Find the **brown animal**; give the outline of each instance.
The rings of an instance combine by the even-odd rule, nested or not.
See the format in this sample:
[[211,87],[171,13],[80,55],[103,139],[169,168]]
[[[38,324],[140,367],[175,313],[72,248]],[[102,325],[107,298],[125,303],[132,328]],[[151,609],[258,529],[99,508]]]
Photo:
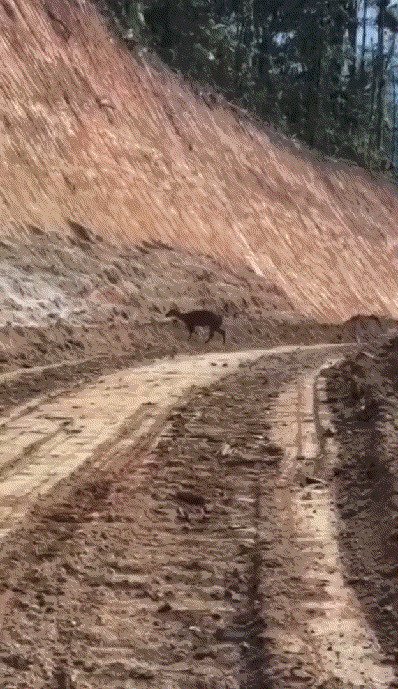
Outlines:
[[209,336],[206,342],[213,338],[215,331],[221,334],[223,338],[223,342],[225,343],[225,330],[221,328],[223,320],[222,317],[210,311],[204,310],[195,310],[183,313],[178,309],[173,308],[169,310],[165,317],[174,317],[184,322],[189,332],[189,340],[197,327],[209,327]]

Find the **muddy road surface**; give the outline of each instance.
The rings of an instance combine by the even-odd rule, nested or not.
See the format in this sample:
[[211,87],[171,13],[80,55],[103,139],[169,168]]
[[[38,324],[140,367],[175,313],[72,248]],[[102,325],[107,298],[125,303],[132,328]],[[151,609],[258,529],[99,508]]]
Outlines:
[[[10,419],[3,430],[3,473],[1,477],[2,543],[0,566],[0,685],[11,688],[92,689],[227,689],[376,687],[390,689],[396,682],[396,660],[375,621],[365,608],[360,589],[347,573],[347,558],[342,548],[339,502],[339,433],[335,414],[328,401],[327,367],[338,362],[350,348],[326,345],[315,347],[286,347],[271,351],[185,357],[107,376],[90,386],[75,390]],[[10,461],[9,454],[15,444],[19,448]]]

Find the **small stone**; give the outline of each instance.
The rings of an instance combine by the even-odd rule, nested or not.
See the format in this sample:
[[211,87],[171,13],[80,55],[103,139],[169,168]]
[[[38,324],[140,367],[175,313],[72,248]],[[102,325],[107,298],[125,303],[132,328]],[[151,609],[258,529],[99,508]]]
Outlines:
[[209,647],[210,648],[205,648],[199,649],[194,652],[194,658],[201,659],[203,659],[207,657],[209,658],[213,658],[213,660],[216,656],[216,654],[215,650]]
[[31,664],[27,658],[17,654],[10,654],[8,655],[4,655],[0,656],[0,658],[4,664],[16,670],[23,671],[28,670]]
[[326,485],[325,481],[317,477],[313,477],[307,476],[306,475],[305,480],[306,485]]
[[178,491],[175,496],[177,500],[182,501],[188,504],[193,505],[205,507],[206,502],[202,495],[200,495],[191,491]]
[[203,634],[202,630],[199,627],[195,626],[190,626],[189,629],[191,632],[198,636],[202,636]]
[[158,609],[158,612],[162,613],[167,612],[169,612],[172,608],[172,607],[170,603],[166,601],[166,602],[161,605]]

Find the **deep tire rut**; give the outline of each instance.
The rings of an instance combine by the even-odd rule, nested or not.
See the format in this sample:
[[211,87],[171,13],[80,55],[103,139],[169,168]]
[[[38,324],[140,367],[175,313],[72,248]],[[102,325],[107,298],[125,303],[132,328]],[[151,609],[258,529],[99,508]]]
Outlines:
[[[281,486],[280,499],[285,506],[285,529],[290,557],[295,553],[292,565],[298,587],[293,597],[288,598],[288,605],[295,601],[291,628],[284,624],[285,645],[291,635],[290,665],[303,665],[299,672],[292,667],[293,675],[307,682],[317,682],[329,686],[343,685],[355,687],[390,687],[395,679],[394,667],[383,653],[374,629],[369,625],[355,592],[348,582],[339,548],[339,530],[334,477],[337,460],[336,448],[332,440],[327,441],[325,431],[330,431],[331,418],[323,390],[325,385],[321,370],[301,375],[295,385],[286,386],[276,405],[276,418],[273,427],[273,438],[286,448],[281,471],[284,481]],[[280,571],[280,586],[289,581],[289,573],[282,567]],[[312,668],[309,662],[310,657],[313,662]]]
[[[375,631],[388,663],[396,667],[398,663],[397,630],[398,618],[398,590],[397,577],[398,543],[397,417],[398,399],[396,377],[397,352],[387,347],[366,362],[368,367],[363,372],[357,362],[352,362],[343,367],[330,371],[327,377],[327,395],[332,410],[336,433],[335,440],[337,452],[336,475],[336,508],[341,525],[339,543],[347,579],[355,591],[361,604],[364,616]],[[357,394],[357,386],[352,384],[358,377],[364,384],[361,394]],[[398,674],[391,686],[398,686]]]
[[92,470],[100,467],[103,472],[114,462],[114,455],[124,443],[128,448],[136,444],[136,452],[140,451],[141,438],[156,437],[162,427],[163,419],[168,410],[195,385],[204,385],[223,377],[226,369],[235,370],[242,360],[258,358],[263,350],[238,353],[207,354],[190,357],[178,357],[171,361],[163,360],[145,366],[128,369],[106,376],[92,384],[70,391],[50,400],[37,401],[33,408],[17,411],[2,423],[0,435],[0,542],[28,515],[40,496],[50,492],[73,473],[79,472],[88,464]]

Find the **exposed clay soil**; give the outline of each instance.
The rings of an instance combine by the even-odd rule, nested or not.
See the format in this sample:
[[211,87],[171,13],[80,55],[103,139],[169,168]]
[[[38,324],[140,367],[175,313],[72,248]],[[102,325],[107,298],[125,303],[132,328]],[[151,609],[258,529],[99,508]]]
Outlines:
[[156,445],[114,454],[106,470],[90,474],[89,467],[36,507],[29,524],[12,536],[3,551],[0,572],[2,633],[0,679],[3,686],[19,688],[88,689],[198,687],[206,689],[271,686],[281,688],[319,686],[335,689],[340,685],[320,676],[315,656],[296,655],[282,645],[276,648],[272,631],[279,617],[297,603],[296,547],[281,515],[276,489],[284,450],[270,442],[273,403],[282,389],[306,369],[314,370],[327,360],[329,352],[318,350],[271,357],[249,366],[208,389],[197,392],[170,415]]
[[[119,45],[88,1],[0,0],[0,131],[3,152],[0,171],[0,410],[4,417],[15,407],[94,380],[106,372],[160,356],[225,349],[217,338],[205,345],[203,332],[188,341],[184,327],[164,317],[169,307],[214,309],[224,315],[228,349],[237,350],[281,344],[370,340],[381,330],[358,311],[383,315],[382,334],[393,324],[388,315],[397,316],[396,221],[398,204],[396,189],[351,165],[322,161],[217,99],[206,99],[138,51],[134,57]],[[298,352],[265,360],[206,390],[195,392],[132,451],[122,445],[106,456],[106,469],[92,471],[90,464],[39,501],[30,519],[5,543],[0,556],[0,685],[12,689],[221,689],[340,689],[345,660],[361,676],[358,660],[372,633],[368,677],[383,665],[394,676],[398,662],[397,382],[398,355],[394,346],[331,370],[326,387],[336,432],[330,430],[340,454],[314,489],[299,485],[296,473],[298,440],[271,441],[273,425],[292,424],[300,409],[299,379],[325,362],[326,352]],[[333,599],[322,581],[322,564],[330,553],[315,528],[320,513],[333,516],[349,599],[360,601],[350,618],[366,631],[351,658],[352,629],[326,652],[311,623],[322,631],[330,613],[332,633],[340,633]],[[314,505],[321,491],[336,497],[336,514],[325,504]],[[286,391],[292,405],[285,420],[277,419]],[[286,466],[283,509],[276,486]],[[305,542],[308,513],[314,542]],[[374,682],[365,689],[387,689]]]
[[[350,164],[321,160],[315,154],[276,134],[270,127],[259,126],[220,99],[205,99],[176,76],[138,51],[134,55],[121,46],[88,0],[1,0],[0,7],[2,38],[0,49],[0,132],[2,151],[0,170],[0,233],[6,242],[10,231],[24,240],[28,226],[40,231],[48,270],[59,263],[56,247],[51,253],[53,231],[72,236],[67,219],[77,220],[101,238],[120,244],[160,241],[179,250],[209,255],[227,267],[244,272],[250,267],[259,278],[282,289],[298,312],[324,320],[345,320],[359,311],[398,315],[395,297],[398,288],[396,262],[398,196],[394,186]],[[79,280],[70,307],[73,311],[84,283]],[[62,302],[55,282],[50,292]],[[20,279],[20,272],[8,274],[7,280]],[[32,290],[42,291],[39,280]],[[63,315],[70,304],[62,303]]]

